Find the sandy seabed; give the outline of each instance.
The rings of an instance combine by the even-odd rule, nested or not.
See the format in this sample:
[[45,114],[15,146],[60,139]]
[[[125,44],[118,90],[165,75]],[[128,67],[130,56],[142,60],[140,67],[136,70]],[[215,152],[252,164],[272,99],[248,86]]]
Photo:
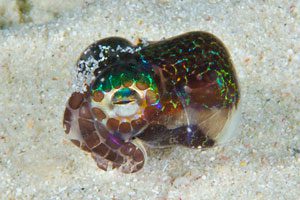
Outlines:
[[[74,1],[74,5],[66,4],[66,14],[63,8],[52,3],[47,7],[47,1],[31,1],[32,12],[28,11],[29,22],[16,20],[14,6],[2,2],[2,7],[9,10],[4,16],[14,23],[6,23],[6,27],[0,30],[0,77],[1,83],[0,98],[0,199],[179,199],[185,200],[194,199],[299,199],[300,195],[300,32],[300,1],[276,1],[262,3],[262,1],[232,1],[228,2],[214,1],[170,1],[166,0],[148,1],[91,1],[87,3],[80,0]],[[134,42],[139,38],[150,40],[158,40],[194,30],[208,31],[222,39],[232,56],[240,82],[242,93],[242,114],[239,135],[229,144],[208,150],[203,152],[179,147],[165,150],[153,150],[149,152],[149,159],[143,170],[137,173],[128,175],[115,171],[106,172],[99,170],[91,157],[71,144],[65,137],[62,121],[65,104],[72,91],[72,71],[79,54],[92,42],[110,36],[120,36]],[[37,4],[49,8],[46,17],[44,9],[35,9]],[[56,10],[58,14],[49,15],[50,10]]]

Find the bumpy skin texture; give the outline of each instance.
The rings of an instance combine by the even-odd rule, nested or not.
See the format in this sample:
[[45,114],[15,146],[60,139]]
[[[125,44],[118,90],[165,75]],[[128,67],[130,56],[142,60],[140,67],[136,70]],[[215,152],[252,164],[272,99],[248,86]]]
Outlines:
[[78,91],[73,93],[67,104],[64,117],[64,126],[73,143],[85,151],[90,152],[100,168],[106,170],[110,168],[117,168],[126,173],[132,173],[141,169],[145,163],[146,153],[142,143],[150,147],[163,147],[175,145],[180,145],[192,148],[204,148],[214,146],[225,133],[224,132],[237,108],[239,100],[239,90],[234,68],[227,50],[220,40],[208,33],[202,32],[191,32],[173,38],[148,44],[133,45],[125,39],[113,37],[101,40],[89,46],[82,54],[77,65],[77,73]]

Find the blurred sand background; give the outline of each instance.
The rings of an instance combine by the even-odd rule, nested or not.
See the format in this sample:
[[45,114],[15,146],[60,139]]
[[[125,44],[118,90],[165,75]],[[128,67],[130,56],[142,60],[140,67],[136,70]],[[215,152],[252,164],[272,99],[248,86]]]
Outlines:
[[[179,1],[161,0],[142,1],[134,0],[127,1],[65,0],[0,0],[0,133],[0,199],[168,199],[299,199],[300,193],[300,0],[262,1],[208,1],[186,0]],[[158,40],[194,30],[199,30],[211,32],[220,38],[228,48],[235,64],[242,91],[242,115],[239,135],[230,144],[203,152],[179,147],[165,150],[153,150],[149,152],[149,159],[143,170],[136,174],[126,175],[116,171],[104,172],[98,169],[92,158],[66,140],[62,124],[62,119],[65,103],[72,91],[72,71],[79,55],[89,44],[104,37],[121,36],[134,42],[139,38],[150,40]]]

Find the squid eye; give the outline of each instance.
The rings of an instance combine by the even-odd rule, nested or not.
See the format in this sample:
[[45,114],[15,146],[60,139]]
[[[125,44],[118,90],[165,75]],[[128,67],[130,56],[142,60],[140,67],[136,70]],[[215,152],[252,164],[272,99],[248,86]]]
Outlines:
[[123,100],[119,101],[113,102],[113,104],[130,104],[128,103],[132,102],[132,100]]
[[123,88],[114,93],[114,95],[112,97],[112,103],[115,104],[128,104],[132,102],[136,102],[138,103],[141,99],[139,95],[135,90],[128,88]]

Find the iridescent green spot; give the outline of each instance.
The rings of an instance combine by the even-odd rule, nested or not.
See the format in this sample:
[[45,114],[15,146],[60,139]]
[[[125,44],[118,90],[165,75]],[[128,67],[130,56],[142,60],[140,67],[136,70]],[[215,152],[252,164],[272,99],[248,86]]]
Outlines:
[[132,73],[128,72],[124,73],[122,73],[120,77],[120,78],[122,85],[125,85],[130,82],[133,82],[134,78],[134,75]]
[[111,86],[109,79],[105,79],[101,84],[100,87],[103,89],[100,89],[106,92],[109,92],[112,88],[112,84]]
[[177,106],[177,103],[172,100],[169,102],[172,104],[173,108],[175,108],[176,110]]
[[210,55],[211,54],[219,56],[219,52],[214,51],[210,51]]
[[139,78],[138,82],[139,82],[146,85],[150,86],[151,82],[151,81],[148,77],[143,74],[141,74],[141,76]]
[[223,83],[221,79],[220,78],[219,76],[216,80],[219,87],[222,88],[223,87]]
[[113,88],[119,88],[121,85],[121,80],[118,76],[114,75],[115,76],[111,75],[110,75],[109,79],[111,84]]

